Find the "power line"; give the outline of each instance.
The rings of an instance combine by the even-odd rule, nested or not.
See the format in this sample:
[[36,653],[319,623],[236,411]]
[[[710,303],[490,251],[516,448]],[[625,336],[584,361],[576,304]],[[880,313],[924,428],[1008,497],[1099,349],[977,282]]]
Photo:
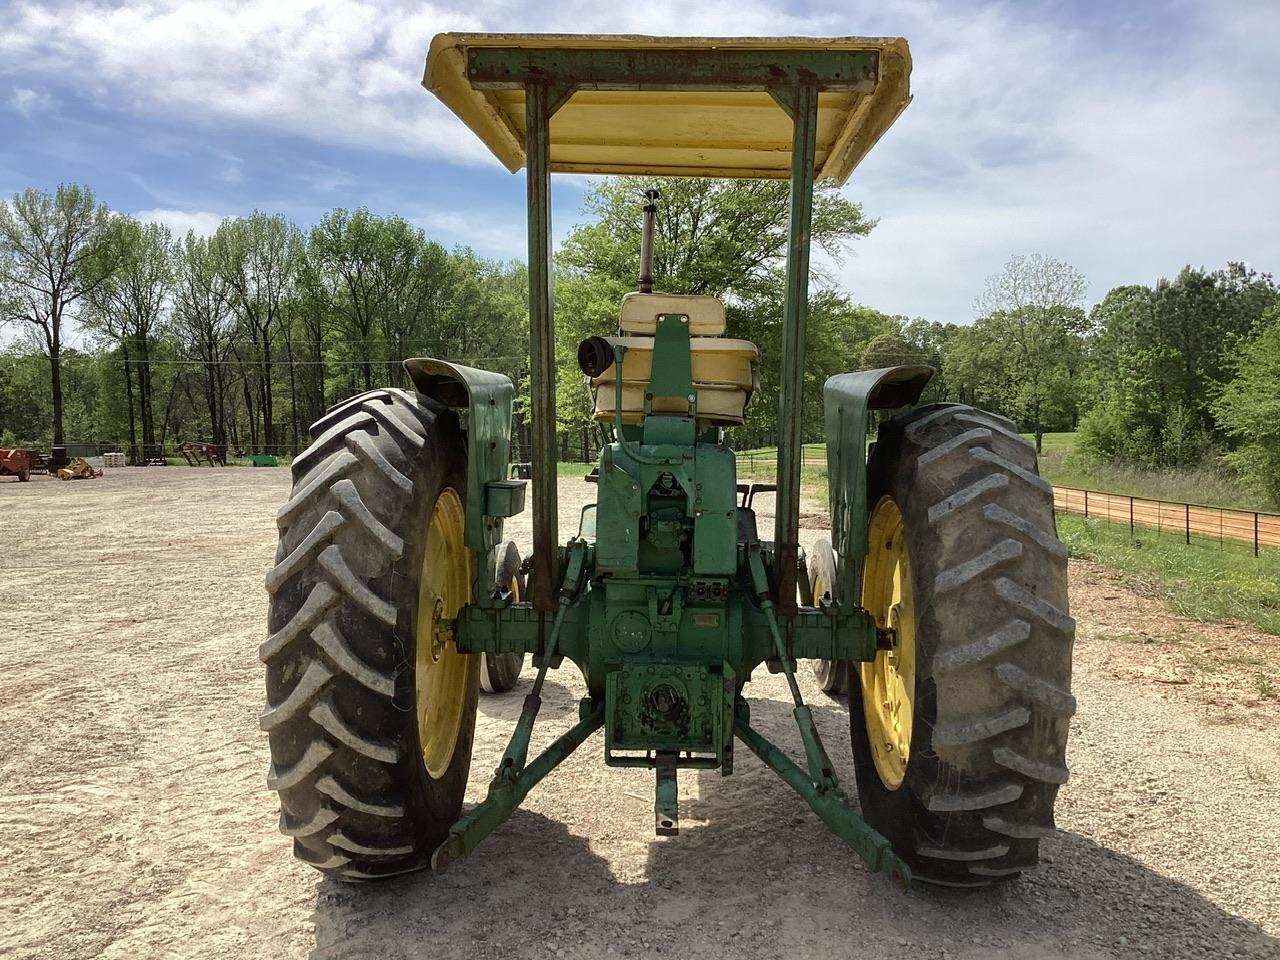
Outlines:
[[[287,359],[257,360],[226,359],[209,361],[197,359],[131,359],[118,361],[129,366],[228,366],[261,367],[265,365],[276,366],[315,366],[338,367],[350,366],[361,367],[400,363],[405,358],[372,358],[366,361],[356,360],[291,360]],[[524,355],[473,357],[449,357],[450,361],[468,364],[490,363],[527,362],[528,358]],[[108,360],[100,355],[61,356],[61,364],[76,363],[86,359],[93,362],[116,362],[115,358]],[[50,359],[45,354],[33,353],[29,354],[10,355],[9,359],[15,369],[20,361]]]

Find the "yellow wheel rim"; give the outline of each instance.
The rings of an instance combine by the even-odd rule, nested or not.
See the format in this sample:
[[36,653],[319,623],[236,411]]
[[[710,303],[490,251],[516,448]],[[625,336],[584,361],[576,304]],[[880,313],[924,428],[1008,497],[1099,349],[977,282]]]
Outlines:
[[420,577],[415,639],[415,666],[416,710],[423,763],[430,777],[438,780],[449,769],[461,728],[471,664],[468,656],[458,652],[451,632],[459,611],[470,599],[470,555],[464,543],[464,512],[457,493],[449,487],[438,496],[429,523]]
[[891,650],[878,650],[874,660],[860,664],[860,678],[864,717],[871,751],[877,771],[885,786],[892,790],[901,787],[910,755],[916,669],[915,622],[909,553],[905,539],[902,514],[893,499],[886,496],[881,499],[872,513],[869,530],[870,548],[862,583],[862,604],[874,617],[879,627],[893,629],[895,638]]

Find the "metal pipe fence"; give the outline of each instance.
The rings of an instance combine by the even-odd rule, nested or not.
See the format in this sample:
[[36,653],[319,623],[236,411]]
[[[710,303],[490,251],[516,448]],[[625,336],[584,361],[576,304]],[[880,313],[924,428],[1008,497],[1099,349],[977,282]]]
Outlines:
[[[1209,541],[1224,546],[1229,543],[1249,547],[1256,557],[1263,548],[1280,548],[1280,513],[1240,510],[1193,503],[1162,500],[1081,488],[1054,485],[1053,489],[1054,511],[1127,528],[1131,537],[1143,530],[1180,539],[1186,544]],[[738,463],[750,470],[777,468],[776,450],[738,452]],[[246,456],[267,450],[264,445],[228,444],[231,456]],[[306,444],[276,443],[271,446],[271,452],[287,457],[296,455]],[[88,443],[68,443],[69,447],[96,446],[99,454],[106,450],[123,450],[128,446],[113,442]],[[826,467],[826,460],[807,452],[801,461],[804,466]],[[513,437],[512,460],[519,460],[523,451],[517,438]],[[562,442],[563,452],[568,453],[570,440],[566,435]]]
[[1224,545],[1230,542],[1249,546],[1257,557],[1261,548],[1280,548],[1280,514],[1258,511],[1245,511],[1184,502],[1177,502],[1070,487],[1054,486],[1054,511],[1082,516],[1089,519],[1127,526],[1130,535],[1135,535],[1139,528],[1180,538],[1186,544],[1208,540]]
[[[1280,513],[1243,510],[1177,501],[1172,501],[1073,487],[1054,485],[1054,512],[1080,516],[1126,529],[1131,538],[1145,532],[1178,539],[1186,545],[1214,544],[1221,547],[1236,546],[1251,550],[1255,557],[1264,549],[1280,549]],[[773,450],[738,452],[739,465],[751,471],[776,469],[777,453]],[[802,465],[825,467],[826,460],[810,454],[802,458]]]

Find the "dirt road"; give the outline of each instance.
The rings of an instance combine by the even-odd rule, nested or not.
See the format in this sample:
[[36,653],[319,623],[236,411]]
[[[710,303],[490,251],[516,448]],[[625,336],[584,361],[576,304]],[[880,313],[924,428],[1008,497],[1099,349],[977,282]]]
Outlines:
[[[416,876],[371,887],[334,884],[295,860],[276,829],[277,803],[265,786],[267,743],[257,726],[264,685],[256,654],[267,606],[261,581],[275,551],[274,511],[287,495],[287,470],[153,468],[109,471],[101,481],[0,484],[0,532],[23,549],[0,556],[0,957],[263,957],[920,957],[977,958],[1280,957],[1280,757],[1270,705],[1238,698],[1225,718],[1192,685],[1149,682],[1145,645],[1117,643],[1117,611],[1150,610],[1102,571],[1073,564],[1073,605],[1081,621],[1075,688],[1080,704],[1070,749],[1072,778],[1060,796],[1057,836],[1045,842],[1043,870],[998,890],[958,895],[922,888],[900,894],[828,835],[799,799],[744,750],[734,777],[688,776],[681,781],[682,836],[660,840],[652,835],[652,783],[649,776],[606,769],[594,740],[532,795],[525,810],[444,877]],[[527,678],[512,695],[482,699],[470,796],[478,799],[516,715]],[[747,688],[766,733],[794,748],[782,683],[765,675]],[[846,711],[806,684],[825,737],[841,769],[849,765]],[[581,684],[565,669],[548,684],[545,729],[566,726]],[[568,480],[561,498],[566,524],[590,489]]]

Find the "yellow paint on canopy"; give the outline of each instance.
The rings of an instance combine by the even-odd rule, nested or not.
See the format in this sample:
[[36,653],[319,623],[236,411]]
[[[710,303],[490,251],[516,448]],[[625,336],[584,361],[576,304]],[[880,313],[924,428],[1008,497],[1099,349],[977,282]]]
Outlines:
[[[787,179],[790,175],[792,124],[786,113],[763,91],[581,89],[550,119],[550,167],[553,172]],[[786,57],[787,52],[877,52],[880,69],[870,92],[824,92],[819,95],[815,177],[842,183],[909,102],[910,52],[902,38],[675,38],[635,36],[524,34],[439,34],[431,42],[423,83],[488,146],[512,173],[526,165],[524,89],[474,89],[467,78],[467,52],[481,47],[515,50],[568,49],[588,51],[665,50],[754,50]]]

